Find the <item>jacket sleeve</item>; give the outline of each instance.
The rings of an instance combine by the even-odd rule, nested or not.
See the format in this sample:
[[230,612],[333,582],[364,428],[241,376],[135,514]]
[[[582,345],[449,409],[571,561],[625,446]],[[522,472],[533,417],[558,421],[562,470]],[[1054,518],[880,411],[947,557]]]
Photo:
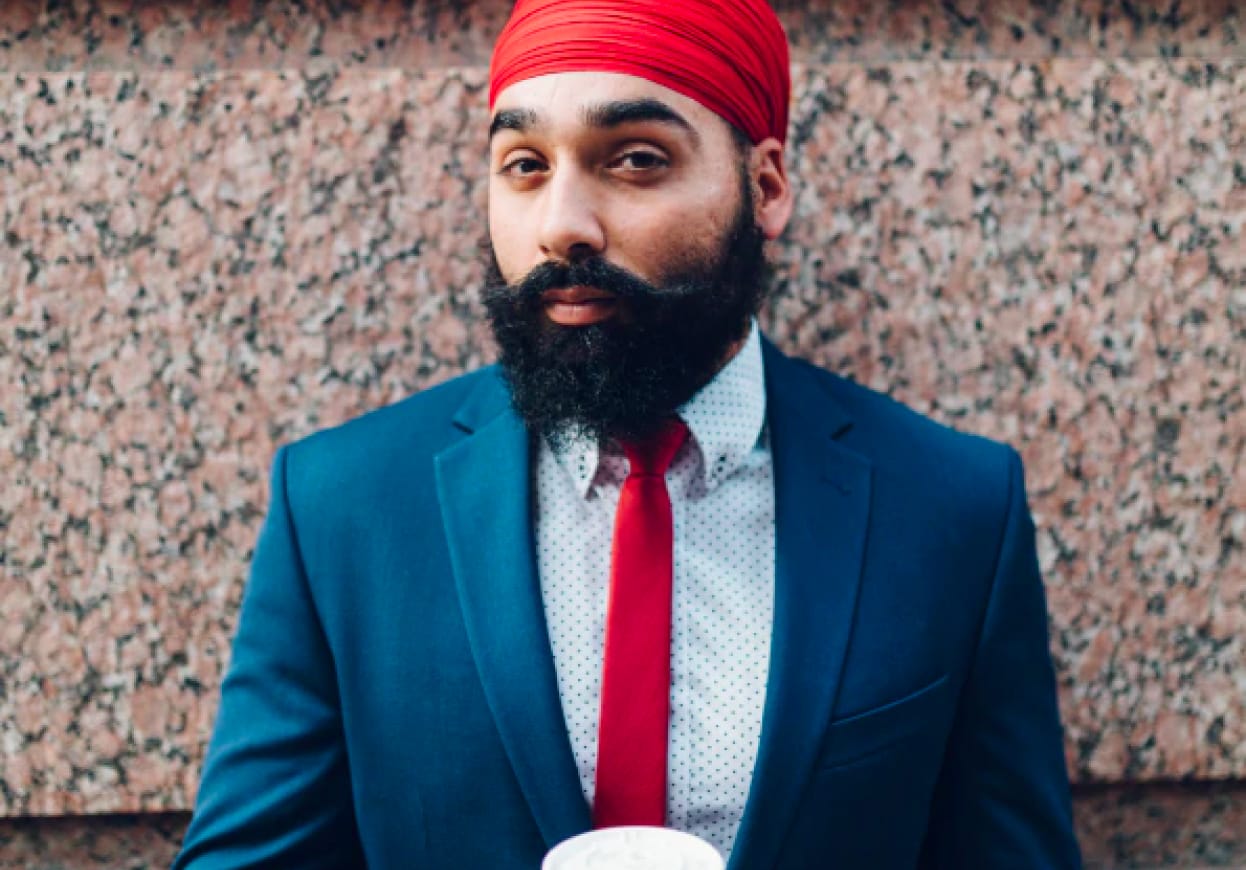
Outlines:
[[1008,506],[994,577],[975,654],[962,695],[934,798],[921,867],[1079,868],[1081,860],[1072,825],[1071,803],[1053,668],[1050,655],[1046,603],[1035,550],[1035,529],[1027,506],[1020,458],[1010,449]]
[[273,462],[269,510],[255,551],[228,670],[222,686],[220,708],[201,779],[195,811],[174,870],[256,867],[338,868],[363,865],[354,818],[333,659],[310,593],[288,498],[286,471],[290,448],[282,446]]

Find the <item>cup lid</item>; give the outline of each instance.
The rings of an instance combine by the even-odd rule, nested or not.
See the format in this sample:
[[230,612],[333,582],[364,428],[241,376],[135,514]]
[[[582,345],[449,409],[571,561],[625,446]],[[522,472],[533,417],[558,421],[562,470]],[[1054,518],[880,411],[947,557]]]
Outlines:
[[691,834],[667,828],[639,826],[625,826],[594,830],[562,842],[548,853],[542,865],[542,870],[724,870],[724,859],[711,844]]

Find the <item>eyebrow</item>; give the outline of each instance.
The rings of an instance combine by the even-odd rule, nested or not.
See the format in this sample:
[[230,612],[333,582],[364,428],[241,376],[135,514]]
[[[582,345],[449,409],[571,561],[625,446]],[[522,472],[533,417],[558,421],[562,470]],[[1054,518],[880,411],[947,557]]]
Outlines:
[[659,122],[679,127],[699,141],[699,135],[693,126],[682,115],[662,101],[651,98],[616,101],[586,107],[582,113],[583,120],[590,126],[607,129],[630,123],[647,122]]
[[[583,121],[589,126],[600,129],[609,129],[630,123],[653,122],[667,124],[680,128],[699,144],[700,136],[690,122],[674,109],[662,101],[652,98],[632,99],[595,104],[584,108],[581,113]],[[489,131],[490,140],[503,129],[523,133],[543,124],[540,115],[533,109],[501,109],[493,118]]]
[[536,111],[531,109],[503,109],[496,114],[491,123],[489,131],[490,140],[500,132],[504,130],[510,130],[522,133],[540,125],[540,120]]

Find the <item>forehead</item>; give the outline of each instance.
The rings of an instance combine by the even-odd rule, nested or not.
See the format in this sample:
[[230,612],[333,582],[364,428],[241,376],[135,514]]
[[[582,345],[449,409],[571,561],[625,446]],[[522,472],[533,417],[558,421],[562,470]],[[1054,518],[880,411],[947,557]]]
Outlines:
[[498,95],[493,110],[493,117],[503,111],[529,112],[540,125],[566,129],[591,126],[593,111],[602,105],[615,102],[651,100],[662,103],[680,115],[697,131],[726,128],[726,124],[718,115],[698,102],[674,90],[640,77],[619,73],[588,71],[555,73],[526,79],[509,86]]

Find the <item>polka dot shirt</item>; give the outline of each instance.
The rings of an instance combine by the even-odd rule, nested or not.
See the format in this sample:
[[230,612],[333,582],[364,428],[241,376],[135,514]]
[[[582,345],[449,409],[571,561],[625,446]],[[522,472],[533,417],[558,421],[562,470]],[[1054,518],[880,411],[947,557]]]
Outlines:
[[[765,423],[765,396],[760,335],[755,322],[744,347],[679,413],[692,432],[665,475],[672,503],[674,541],[670,719],[668,745],[668,825],[704,837],[728,857],[739,827],[757,755],[770,649],[774,585],[774,499],[772,463]],[[563,710],[585,797],[591,803],[594,790],[604,634],[614,517],[628,462],[616,445],[599,446],[582,438],[556,453],[544,442],[537,454],[536,471],[538,571]]]

